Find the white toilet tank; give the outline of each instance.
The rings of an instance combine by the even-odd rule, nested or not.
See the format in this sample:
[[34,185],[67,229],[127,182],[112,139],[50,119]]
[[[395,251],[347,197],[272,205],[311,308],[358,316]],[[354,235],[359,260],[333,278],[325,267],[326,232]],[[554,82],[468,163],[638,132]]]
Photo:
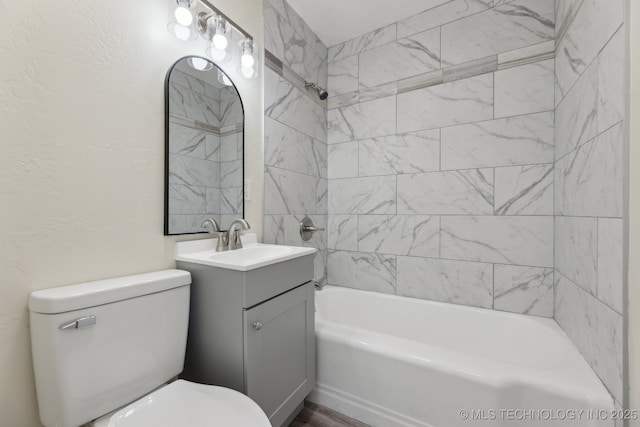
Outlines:
[[38,402],[41,422],[48,427],[75,427],[97,418],[142,396],[171,379],[182,371],[186,345],[189,311],[190,273],[178,269],[123,277],[33,292],[29,299],[31,338]]

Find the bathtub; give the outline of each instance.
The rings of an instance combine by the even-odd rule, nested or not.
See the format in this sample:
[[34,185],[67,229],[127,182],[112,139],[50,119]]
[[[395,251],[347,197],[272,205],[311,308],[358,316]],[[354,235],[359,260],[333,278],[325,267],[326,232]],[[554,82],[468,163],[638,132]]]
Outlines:
[[316,293],[317,386],[308,399],[374,426],[416,426],[449,427],[492,426],[612,426],[613,400],[598,378],[564,333],[552,319],[541,318],[337,287],[327,286]]

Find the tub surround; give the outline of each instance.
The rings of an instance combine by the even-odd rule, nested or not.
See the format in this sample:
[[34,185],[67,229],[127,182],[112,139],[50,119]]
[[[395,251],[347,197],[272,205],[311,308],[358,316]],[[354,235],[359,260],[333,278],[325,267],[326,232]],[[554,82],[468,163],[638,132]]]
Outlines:
[[265,136],[264,140],[265,160],[265,170],[264,243],[314,247],[318,249],[315,260],[315,281],[326,283],[326,231],[319,231],[307,242],[302,240],[299,233],[299,224],[307,214],[318,228],[327,228],[327,102],[320,100],[316,94],[303,88],[305,81],[318,83],[321,87],[327,87],[327,49],[308,26],[284,0],[264,0],[265,72]]
[[554,0],[497,2],[455,0],[399,22],[329,48],[328,175],[328,280],[330,284],[548,317],[553,317],[553,271],[554,53]]
[[561,0],[556,3],[555,114],[555,171],[554,182],[555,204],[555,318],[599,376],[621,407],[624,389],[623,342],[623,205],[624,93],[625,44],[624,27],[624,1],[618,0],[604,3],[596,0]]

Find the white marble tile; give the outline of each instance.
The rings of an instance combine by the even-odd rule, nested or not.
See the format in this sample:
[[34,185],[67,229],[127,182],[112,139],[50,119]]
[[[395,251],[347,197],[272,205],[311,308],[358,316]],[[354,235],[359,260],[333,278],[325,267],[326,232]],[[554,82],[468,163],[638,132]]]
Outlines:
[[220,126],[219,111],[219,103],[215,105],[207,102],[207,98],[202,94],[175,84],[170,84],[169,89],[169,108],[170,114],[174,114],[185,118],[216,126]]
[[493,269],[491,264],[412,257],[398,256],[397,261],[397,293],[400,295],[437,301],[488,308],[492,308],[493,298]]
[[221,214],[226,215],[238,215],[243,216],[243,188],[225,188],[220,190],[221,194]]
[[315,211],[317,202],[315,189],[317,184],[315,177],[267,166],[265,172],[265,206],[264,211],[266,215],[277,214],[303,214]]
[[598,218],[597,281],[597,295],[599,299],[608,305],[619,313],[623,313],[623,226],[622,219]]
[[396,214],[396,176],[381,176],[379,177],[367,177],[329,180],[329,186],[328,190],[329,198],[329,214]]
[[473,169],[467,170],[404,175],[398,175],[398,214],[481,214],[492,215],[494,210],[493,179],[493,169]]
[[328,214],[328,180],[325,178],[317,178],[316,183],[316,212],[321,213]]
[[439,170],[440,135],[438,130],[429,130],[363,140],[359,142],[359,176],[368,176],[392,174],[430,172]]
[[555,122],[556,159],[561,158],[581,144],[593,138],[597,132],[597,70],[595,66],[591,66],[584,73],[568,94],[560,103],[556,109]]
[[554,0],[516,0],[442,26],[442,64],[453,65],[553,39],[555,34],[554,23]]
[[614,311],[560,274],[556,284],[555,318],[576,345],[616,400],[620,400],[623,395],[623,370],[622,366],[623,352],[623,321],[622,316]]
[[243,187],[243,160],[236,160],[234,161],[220,162],[220,188]]
[[380,292],[395,294],[395,286],[396,264],[395,256],[390,256],[370,253],[339,251],[328,251],[327,266],[328,273],[327,280],[329,284]]
[[494,265],[494,309],[525,314],[548,317],[553,317],[554,306],[553,301],[553,268],[525,267],[506,265]]
[[264,48],[282,61],[284,57],[284,24],[282,18],[272,6],[268,3],[264,2],[263,12],[264,32]]
[[440,218],[436,216],[418,215],[359,215],[358,220],[358,247],[359,251],[389,254],[434,257],[439,257],[439,244]]
[[570,153],[556,164],[562,175],[560,186],[556,185],[557,190],[561,191],[563,212],[567,215],[588,216],[622,217],[623,213],[623,171],[621,166],[623,162],[624,134],[624,127],[622,123],[612,128]]
[[327,250],[323,250],[319,251],[315,254],[314,263],[314,280],[321,285],[327,284]]
[[235,96],[230,99],[226,100],[221,100],[219,104],[220,127],[237,126],[242,126],[244,121],[244,113],[242,104],[240,100],[239,96]]
[[554,110],[554,74],[553,59],[503,70],[495,73],[494,116],[496,118]]
[[309,175],[317,175],[320,167],[318,160],[314,151],[314,145],[312,138],[290,127],[268,117],[265,117],[265,164],[271,166]]
[[400,94],[397,97],[398,131],[402,133],[486,120],[493,118],[493,75],[482,75],[466,79],[455,81]]
[[581,4],[583,0],[555,0],[555,10],[556,20],[555,24],[556,28],[556,37],[559,39],[566,27],[572,16],[575,12],[575,9]]
[[327,178],[328,170],[328,147],[325,141],[321,141],[314,139],[312,149],[313,147],[314,163],[316,168],[313,170],[312,174],[321,178]]
[[289,126],[305,134],[321,141],[326,140],[326,132],[324,108],[312,100],[306,95],[269,69],[265,69],[265,115]]
[[351,141],[361,139],[394,134],[396,133],[396,97],[392,96],[332,110],[328,111],[328,142],[333,143]]
[[174,123],[169,123],[169,153],[194,157],[202,159],[206,158],[205,152],[206,146],[206,133],[202,130],[191,128]]
[[171,184],[169,186],[169,215],[178,214],[205,214],[205,195],[206,189],[203,187],[185,185]]
[[[309,247],[314,247],[320,251],[327,249],[327,214],[306,214],[289,215],[285,216],[284,226],[285,230],[284,235],[285,240],[285,245]],[[307,241],[302,240],[300,233],[300,224],[305,216],[309,217],[316,227],[325,229],[325,231],[320,230],[312,234],[311,239]]]
[[417,33],[433,28],[438,27],[442,25],[465,17],[486,10],[491,7],[492,0],[453,0],[432,8],[403,20],[397,23],[397,34],[398,38],[402,38]]
[[368,50],[359,54],[359,82],[361,86],[368,87],[376,86],[386,83],[440,69],[440,29],[433,29],[407,37],[385,45]]
[[358,249],[358,217],[355,215],[328,215],[328,226],[327,230],[328,236],[328,248],[333,249],[357,251]]
[[598,60],[598,108],[597,112],[598,132],[602,132],[620,121],[624,118],[625,86],[625,50],[624,27],[621,27],[611,39],[599,55]]
[[495,168],[495,213],[499,215],[553,215],[553,164],[540,165],[505,167]]
[[[170,80],[172,84],[178,85],[188,89],[195,92],[205,95],[205,82],[191,75],[186,73],[181,70],[176,68],[171,73]],[[183,63],[177,67],[181,67],[187,64]]]
[[355,104],[359,102],[359,91],[354,91],[349,93],[341,95],[335,95],[329,92],[328,103],[328,109],[330,110]]
[[220,163],[179,155],[169,154],[169,183],[207,187],[218,187],[220,184]]
[[555,268],[570,280],[592,294],[596,295],[597,277],[597,218],[570,217],[555,216],[555,242],[554,246],[555,256]]
[[228,161],[239,160],[238,153],[238,139],[236,134],[229,134],[221,137],[220,140],[220,157],[221,161]]
[[396,25],[395,23],[363,35],[331,47],[328,50],[328,56],[329,62],[333,62],[354,55],[372,48],[386,44],[396,40]]
[[[206,132],[205,139],[205,158],[210,161],[220,161],[220,137],[217,135],[212,133]],[[239,144],[240,146],[243,144]]]
[[604,2],[600,0],[584,0],[571,24],[556,49],[556,103],[568,93],[570,89],[584,72],[607,42],[623,22],[624,6],[624,0],[613,0]]
[[554,118],[553,111],[535,114],[487,121],[445,128],[441,129],[442,151],[442,169],[456,169],[548,163],[552,162],[554,157]]
[[263,242],[269,244],[276,244],[285,245],[284,236],[285,228],[284,221],[285,215],[264,215],[263,238]]
[[441,256],[445,258],[526,266],[553,267],[553,217],[535,216],[443,216],[441,220]]
[[352,56],[328,64],[328,91],[333,96],[345,94],[354,91],[358,90],[358,56]]
[[332,144],[328,146],[328,178],[330,179],[354,177],[358,177],[358,142],[355,141],[336,144]]
[[206,188],[205,194],[206,196],[206,213],[212,215],[220,215],[222,210],[221,199],[221,190],[218,188]]

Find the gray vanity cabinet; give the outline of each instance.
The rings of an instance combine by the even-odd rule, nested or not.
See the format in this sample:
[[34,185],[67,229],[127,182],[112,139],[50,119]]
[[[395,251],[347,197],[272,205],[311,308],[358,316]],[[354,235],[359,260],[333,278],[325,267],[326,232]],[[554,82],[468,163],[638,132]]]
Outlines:
[[315,386],[314,289],[312,282],[313,274],[313,254],[244,272],[178,261],[178,268],[190,271],[192,276],[190,318],[185,367],[181,377],[192,381],[229,387],[246,394],[259,404],[275,427],[286,425],[301,406],[305,398]]

